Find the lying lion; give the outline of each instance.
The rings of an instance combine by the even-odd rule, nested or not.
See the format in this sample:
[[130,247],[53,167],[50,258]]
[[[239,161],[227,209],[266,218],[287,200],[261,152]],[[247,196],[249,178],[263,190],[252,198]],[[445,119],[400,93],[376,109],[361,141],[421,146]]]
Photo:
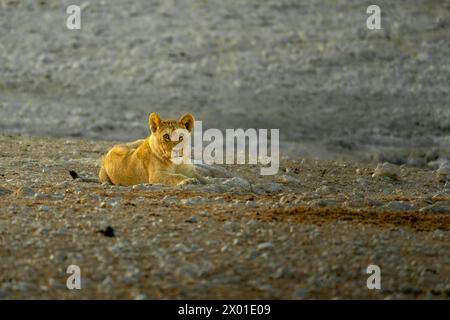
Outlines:
[[194,126],[194,119],[192,115],[188,114],[182,116],[180,120],[161,120],[157,113],[152,113],[149,117],[149,126],[151,134],[147,139],[143,139],[128,143],[115,146],[103,157],[99,174],[99,179],[101,183],[105,182],[117,185],[132,185],[146,183],[156,184],[177,185],[204,182],[204,180],[196,171],[194,166],[190,163],[182,163],[178,164],[172,157],[172,151],[175,151],[177,145],[183,141],[184,136],[178,132],[183,131],[189,134],[192,130]]

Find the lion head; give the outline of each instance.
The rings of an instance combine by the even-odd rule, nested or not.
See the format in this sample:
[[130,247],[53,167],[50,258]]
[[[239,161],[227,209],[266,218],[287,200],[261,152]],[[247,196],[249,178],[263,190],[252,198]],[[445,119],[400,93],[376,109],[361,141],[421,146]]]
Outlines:
[[154,112],[149,115],[149,126],[151,133],[150,142],[152,150],[160,157],[166,160],[173,160],[173,158],[181,156],[183,152],[183,147],[186,147],[186,144],[191,133],[194,127],[194,117],[190,114],[185,114],[178,120],[162,120],[157,113]]

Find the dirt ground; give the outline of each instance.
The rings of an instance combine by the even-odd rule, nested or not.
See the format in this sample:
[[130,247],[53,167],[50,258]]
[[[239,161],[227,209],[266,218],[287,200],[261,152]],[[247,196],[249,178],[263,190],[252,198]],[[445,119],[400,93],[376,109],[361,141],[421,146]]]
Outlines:
[[[26,136],[6,135],[0,137],[0,297],[5,299],[24,298],[48,298],[105,299],[109,298],[158,299],[162,298],[207,299],[225,298],[236,299],[329,299],[333,298],[396,299],[448,299],[450,295],[450,184],[439,181],[434,170],[400,166],[396,180],[386,177],[372,178],[375,165],[368,163],[315,160],[282,160],[279,175],[260,177],[258,165],[226,166],[227,170],[242,179],[240,184],[230,185],[231,178],[212,178],[209,184],[172,187],[156,185],[140,185],[133,187],[111,186],[71,179],[70,170],[85,178],[95,177],[98,169],[96,161],[114,142],[72,139],[38,138]],[[73,264],[81,268],[82,290],[67,290],[67,267]],[[367,267],[373,263],[381,268],[381,290],[367,290]]]
[[[362,0],[230,0],[224,1],[134,0],[82,1],[82,30],[66,29],[66,8],[75,1],[0,0],[0,299],[32,298],[81,299],[217,299],[221,298],[244,299],[450,299],[450,183],[437,175],[436,168],[450,158],[450,2],[439,0],[376,1],[382,11],[382,30],[373,31],[366,29],[367,8],[373,2]],[[260,165],[222,166],[231,176],[211,176],[208,184],[168,187],[158,185],[112,186],[82,180],[96,178],[98,158],[117,141],[130,141],[148,136],[147,117],[154,110],[164,118],[178,118],[187,111],[203,122],[203,128],[280,128],[281,169],[275,176],[260,176]],[[67,266],[76,265],[81,268],[82,290],[67,290]],[[376,264],[381,270],[381,290],[367,289],[367,266]],[[393,174],[377,174],[376,163],[387,161],[396,165]]]

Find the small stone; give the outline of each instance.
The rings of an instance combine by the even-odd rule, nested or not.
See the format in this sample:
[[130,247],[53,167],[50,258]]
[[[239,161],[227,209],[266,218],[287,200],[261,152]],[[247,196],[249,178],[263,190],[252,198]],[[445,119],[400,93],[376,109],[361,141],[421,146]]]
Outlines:
[[107,200],[106,201],[106,205],[108,205],[112,207],[116,207],[120,205],[122,201],[120,198],[112,198]]
[[225,180],[222,184],[222,185],[231,191],[250,191],[251,187],[250,183],[246,180],[238,177],[233,177],[233,178]]
[[325,185],[316,189],[315,192],[320,195],[324,195],[337,192],[336,191],[335,188],[327,185]]
[[255,184],[253,187],[253,192],[257,194],[263,195],[264,194],[269,194],[281,192],[283,190],[282,185],[281,185],[277,183],[261,183],[259,184]]
[[167,195],[163,197],[162,202],[166,203],[171,204],[175,203],[177,201],[177,197],[175,196],[171,196]]
[[436,173],[438,177],[439,181],[446,182],[450,180],[450,163],[446,162],[444,164],[443,162],[437,170]]
[[407,202],[403,201],[392,201],[387,204],[383,207],[388,211],[410,211],[415,209],[414,206],[413,206]]
[[174,251],[185,253],[190,253],[193,251],[190,248],[185,245],[181,243],[179,243],[174,246]]
[[441,201],[433,204],[420,209],[420,212],[424,212],[441,213],[450,213],[450,203],[446,201]]
[[207,200],[199,196],[196,196],[196,197],[184,199],[181,200],[181,203],[185,205],[199,205],[204,204],[208,201]]
[[338,201],[331,199],[319,199],[312,201],[310,204],[311,207],[334,207],[338,205],[339,204]]
[[354,200],[350,200],[345,202],[344,205],[345,207],[356,208],[361,208],[366,206],[367,205],[365,200],[363,199],[356,199]]
[[38,211],[47,212],[51,209],[47,206],[45,205],[40,205],[37,207]]
[[248,208],[254,208],[258,207],[257,203],[254,201],[249,200],[249,202],[248,200],[245,204],[245,206]]
[[60,182],[56,184],[55,185],[56,188],[68,188],[70,185],[70,183],[66,181],[62,181],[64,182]]
[[161,189],[157,186],[150,184],[136,184],[138,185],[133,185],[132,189],[134,190],[143,191],[153,191]]
[[282,175],[278,177],[277,176],[277,181],[283,183],[287,184],[291,183],[294,184],[298,184],[300,181],[296,178],[289,175]]
[[373,178],[384,177],[388,177],[394,180],[398,180],[400,171],[399,166],[386,162],[381,164],[378,164],[373,174],[372,175]]
[[257,246],[257,250],[261,251],[264,250],[270,250],[274,248],[274,246],[272,242],[263,242],[265,243],[261,243]]
[[239,224],[237,222],[231,221],[227,221],[225,222],[223,227],[225,231],[229,232],[233,232],[234,231],[238,228]]
[[186,220],[185,221],[185,222],[190,223],[196,223],[198,222],[198,218],[196,216],[192,216]]

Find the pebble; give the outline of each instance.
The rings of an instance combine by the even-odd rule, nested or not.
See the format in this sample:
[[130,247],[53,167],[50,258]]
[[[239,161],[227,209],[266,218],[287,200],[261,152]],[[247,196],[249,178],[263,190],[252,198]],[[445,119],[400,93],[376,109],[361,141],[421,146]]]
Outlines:
[[338,205],[339,203],[339,202],[333,199],[318,199],[310,202],[310,206],[313,207],[334,207]]
[[195,216],[191,216],[191,217],[185,220],[185,222],[190,223],[196,223],[198,222],[198,218]]
[[152,191],[159,190],[160,188],[160,187],[155,185],[149,184],[139,184],[137,185],[132,186],[133,191],[134,190],[143,191]]
[[182,243],[179,243],[174,246],[174,251],[185,253],[191,253],[192,251],[192,249],[187,246],[186,245]]
[[44,205],[40,205],[37,207],[38,211],[48,212],[50,210],[49,206]]
[[248,208],[254,208],[258,207],[258,204],[254,201],[249,200],[249,202],[248,200],[245,204],[245,206]]
[[450,203],[446,201],[440,201],[442,202],[437,202],[431,205],[425,207],[419,210],[420,212],[424,212],[443,213],[450,213]]
[[269,250],[274,248],[274,246],[272,242],[265,242],[258,244],[257,249],[258,250],[260,251],[265,250]]
[[436,173],[439,180],[439,181],[446,182],[450,180],[450,163],[446,162],[444,164],[443,162],[437,170]]
[[60,193],[50,194],[42,192],[38,192],[34,194],[34,198],[37,200],[63,200],[65,196],[63,196],[65,195]]
[[185,205],[199,205],[207,203],[207,199],[205,199],[199,196],[196,196],[196,197],[184,199],[181,200],[181,203]]
[[373,174],[372,175],[373,178],[384,177],[388,177],[394,180],[398,180],[399,178],[400,170],[399,166],[387,162],[378,164]]
[[246,180],[238,177],[233,177],[233,178],[222,181],[222,185],[229,190],[226,191],[250,191],[251,187],[250,183]]
[[277,181],[283,183],[287,184],[291,183],[294,184],[298,184],[300,181],[296,178],[289,175],[281,175],[277,177]]
[[333,187],[331,186],[325,185],[316,189],[315,191],[317,194],[324,195],[337,192],[335,191],[337,190]]
[[166,197],[165,195],[161,201],[168,204],[172,204],[176,202],[177,201],[177,197],[176,196],[172,196],[166,195]]
[[223,226],[224,230],[228,232],[232,232],[236,231],[239,227],[239,224],[237,222],[231,221],[226,221]]
[[267,194],[278,193],[283,191],[283,187],[281,184],[275,183],[261,183],[259,184],[255,184],[253,187],[253,192],[257,194],[262,194],[260,195]]
[[403,201],[392,201],[390,202],[384,206],[386,210],[391,211],[410,211],[415,209],[415,207],[407,202]]

